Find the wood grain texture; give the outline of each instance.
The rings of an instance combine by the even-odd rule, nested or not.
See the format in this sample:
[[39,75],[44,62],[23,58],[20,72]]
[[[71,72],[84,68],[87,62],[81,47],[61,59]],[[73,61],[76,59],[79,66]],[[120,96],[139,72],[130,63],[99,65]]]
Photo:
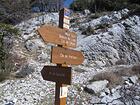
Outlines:
[[84,58],[83,54],[79,51],[77,51],[69,49],[58,47],[52,47],[52,53],[51,62],[54,63],[59,64],[74,65],[78,65],[83,63],[84,59]]
[[60,100],[60,105],[66,105],[66,97],[62,98]]
[[44,26],[42,27],[37,30],[38,32],[41,36],[45,42],[47,42],[61,45],[65,47],[75,48],[76,47],[77,39],[77,35],[73,32],[71,32],[65,29],[57,28],[59,27],[49,26]]

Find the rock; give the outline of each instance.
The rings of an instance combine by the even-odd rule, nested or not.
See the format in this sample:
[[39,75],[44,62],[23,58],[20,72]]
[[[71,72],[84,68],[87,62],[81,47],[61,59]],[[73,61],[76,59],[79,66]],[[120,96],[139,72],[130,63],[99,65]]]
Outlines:
[[102,61],[95,61],[95,62],[98,67],[102,67],[106,65],[106,63]]
[[9,102],[4,105],[15,105],[15,103],[13,102]]
[[29,75],[30,74],[32,74],[35,70],[34,66],[27,63],[28,64],[23,65],[21,69],[18,71],[17,70],[16,77],[21,78],[23,78]]
[[45,96],[44,92],[40,92],[40,96]]
[[106,15],[107,16],[102,17],[101,20],[101,24],[109,24],[110,20],[110,17]]
[[45,47],[45,43],[40,39],[31,39],[33,40],[28,40],[25,44],[26,49],[31,52],[37,51],[39,48],[44,48]]
[[103,91],[107,94],[105,95],[109,95],[110,94],[110,90],[107,88]]
[[35,43],[31,41],[27,41],[25,44],[25,46],[28,51],[33,51],[31,52],[36,51],[37,47]]
[[45,53],[42,52],[38,57],[38,60],[42,62],[47,62],[49,58],[49,56]]
[[35,33],[23,33],[22,38],[23,36],[24,40],[27,40],[32,37],[35,36]]
[[92,93],[98,93],[105,89],[107,85],[109,82],[107,80],[103,80],[101,81],[97,81],[90,83],[92,84],[87,85],[87,89],[90,90],[91,90]]
[[85,11],[84,9],[84,14],[87,15],[91,13],[90,11],[86,9]]
[[5,99],[4,102],[5,100],[5,104],[3,105],[16,105],[17,99],[14,98],[13,100],[9,100]]
[[[114,90],[118,90],[123,86],[119,85],[117,87],[116,86]],[[114,92],[113,91],[113,93],[114,93]]]
[[133,84],[126,80],[125,83],[127,85],[132,86]]
[[138,80],[138,77],[137,76],[133,76],[128,78],[130,83],[136,84]]
[[106,96],[107,94],[105,92],[101,92],[100,94],[100,98],[102,98]]
[[111,95],[107,95],[102,98],[101,101],[102,103],[106,103],[106,104],[111,102],[112,105],[113,101],[114,100],[119,99],[121,96],[117,90],[116,92]]
[[81,73],[86,72],[86,70],[79,68],[81,67],[76,67],[75,66],[74,71]]
[[10,49],[14,46],[13,45],[14,38],[10,37],[13,35],[4,37],[3,42],[4,42],[4,46],[6,49]]
[[[80,39],[80,42],[78,42],[78,45],[80,49],[84,52],[86,60],[87,61],[83,63],[86,65],[87,64],[93,64],[92,67],[94,66],[95,68],[95,61],[97,61],[97,66],[107,66],[119,64],[125,65],[129,64],[136,63],[140,62],[140,51],[139,47],[140,41],[140,20],[139,16],[126,17],[125,21],[124,19],[123,21],[123,17],[127,16],[129,12],[129,10],[127,9],[123,9],[123,10],[112,13],[113,14],[103,16],[96,19],[92,19],[91,21],[87,22],[81,22],[79,30],[81,33],[86,29],[89,29],[86,27],[92,27],[96,28],[95,31],[95,33],[89,34],[88,35]],[[106,24],[106,25],[104,28],[103,25]],[[95,27],[99,26],[98,27],[98,28]],[[81,34],[78,35],[81,36]],[[103,31],[98,31],[101,30]],[[94,60],[94,64],[93,62]]]
[[121,96],[118,91],[117,91],[113,93],[111,97],[114,99],[117,99],[121,97]]
[[93,103],[98,103],[102,100],[96,96],[93,96],[90,102],[90,103],[95,104]]

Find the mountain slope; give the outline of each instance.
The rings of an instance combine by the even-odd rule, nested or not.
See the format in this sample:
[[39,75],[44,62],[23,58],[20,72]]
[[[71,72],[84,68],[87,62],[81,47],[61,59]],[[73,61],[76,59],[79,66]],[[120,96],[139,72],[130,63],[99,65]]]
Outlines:
[[[125,9],[117,12],[113,12],[107,15],[99,17],[100,18],[94,19],[90,18],[90,14],[86,16],[81,13],[75,16],[76,18],[73,17],[75,21],[72,26],[71,30],[76,32],[78,37],[77,40],[78,45],[76,49],[80,50],[84,53],[85,59],[84,63],[76,67],[74,65],[72,68],[73,73],[72,84],[69,89],[68,98],[67,104],[70,105],[74,104],[79,105],[93,105],[94,101],[102,100],[102,102],[108,102],[113,99],[112,94],[119,96],[118,92],[114,91],[108,95],[104,95],[104,89],[101,97],[95,97],[94,98],[95,94],[89,94],[85,91],[85,87],[90,87],[90,83],[89,81],[93,79],[96,74],[107,72],[116,71],[120,71],[125,68],[128,69],[132,67],[132,65],[140,62],[140,16],[128,16],[129,10]],[[37,17],[21,23],[15,26],[21,30],[21,36],[17,38],[13,39],[13,46],[10,52],[14,58],[25,58],[25,62],[19,62],[21,61],[15,62],[15,66],[20,65],[19,69],[11,75],[19,78],[13,78],[9,80],[5,80],[4,82],[0,83],[0,104],[3,105],[48,105],[53,104],[54,100],[54,90],[55,84],[51,82],[45,81],[42,78],[40,72],[44,65],[51,65],[50,60],[51,46],[54,44],[44,43],[43,41],[36,31],[43,23],[49,24],[58,25],[58,14],[52,13],[43,16]],[[129,84],[128,80],[125,76],[125,78],[128,84]],[[121,66],[115,66],[119,64]],[[109,104],[112,105],[112,103]]]

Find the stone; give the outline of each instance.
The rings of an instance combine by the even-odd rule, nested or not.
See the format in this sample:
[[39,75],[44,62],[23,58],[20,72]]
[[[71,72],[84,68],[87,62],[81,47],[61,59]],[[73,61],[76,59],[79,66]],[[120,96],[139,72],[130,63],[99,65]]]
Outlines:
[[36,51],[37,47],[35,43],[29,40],[29,42],[28,40],[25,44],[26,49],[31,52],[32,50],[32,52],[35,51]]
[[45,43],[40,39],[34,39],[26,41],[25,46],[26,49],[31,52],[37,52],[38,50],[41,51],[40,48],[44,48],[45,47]]
[[38,57],[38,60],[42,62],[47,62],[48,60],[48,55],[42,52]]
[[128,78],[130,83],[136,84],[138,80],[138,77],[136,75]]
[[95,61],[95,62],[98,67],[102,67],[106,65],[106,63],[102,61]]
[[106,96],[107,94],[105,92],[101,92],[100,94],[100,98],[102,98]]
[[98,103],[102,100],[96,96],[93,96],[90,102],[90,103],[95,104],[93,103]]
[[126,85],[132,86],[134,84],[130,83],[127,79],[125,82]]
[[84,11],[84,15],[85,14],[87,15],[91,13],[90,10],[85,9]]
[[109,95],[110,94],[110,90],[107,88],[105,88],[104,93],[105,91],[106,95]]
[[98,93],[105,89],[107,85],[109,82],[106,80],[100,80],[102,81],[97,81],[90,83],[92,84],[87,85],[87,89],[88,89],[94,92],[94,93]]
[[119,92],[116,91],[116,92],[111,95],[107,95],[101,99],[101,102],[104,103],[108,103],[113,102],[113,100],[119,99],[121,97],[119,93]]
[[32,74],[35,70],[34,66],[29,64],[24,64],[26,65],[23,65],[21,69],[18,71],[17,70],[16,77],[21,78],[23,78],[29,75],[30,74]]
[[35,33],[23,33],[22,37],[26,40],[27,40],[31,37],[35,36]]

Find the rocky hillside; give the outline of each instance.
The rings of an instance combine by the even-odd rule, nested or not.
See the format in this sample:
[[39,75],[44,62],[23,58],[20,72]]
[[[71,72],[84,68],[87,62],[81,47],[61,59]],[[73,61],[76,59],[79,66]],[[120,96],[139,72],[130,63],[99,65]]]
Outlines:
[[87,64],[93,66],[97,65],[102,66],[116,65],[127,64],[134,64],[139,62],[140,60],[140,19],[139,17],[134,15],[135,16],[128,17],[129,10],[125,9],[123,10],[118,12],[114,12],[108,15],[106,15],[96,19],[89,19],[91,18],[82,19],[82,16],[78,25],[74,26],[79,28],[75,31],[77,31],[80,38],[82,36],[78,42],[78,45],[79,49],[83,51],[85,55],[86,59],[88,59]]
[[[125,9],[117,12],[113,12],[93,20],[92,14],[88,13],[86,14],[78,13],[72,17],[73,24],[72,22],[71,30],[76,32],[78,37],[77,40],[78,44],[76,49],[82,51],[85,57],[85,60],[83,64],[79,66],[72,66],[73,72],[72,85],[70,86],[67,101],[67,105],[100,105],[104,104],[113,105],[129,105],[133,104],[140,105],[140,85],[139,81],[140,77],[140,66],[133,66],[134,64],[138,64],[140,61],[140,17],[135,15],[133,16],[128,16],[129,10]],[[44,65],[51,65],[50,60],[51,44],[43,42],[42,38],[40,37],[36,31],[41,25],[45,23],[47,24],[58,25],[58,13],[50,13],[42,16],[25,21],[15,26],[20,30],[20,36],[11,38],[7,37],[6,36],[4,42],[5,46],[12,45],[9,52],[15,66],[16,72],[12,72],[10,78],[0,83],[0,105],[53,105],[54,99],[54,90],[55,84],[51,82],[45,81],[42,78],[40,72]],[[6,40],[10,40],[9,42]]]

